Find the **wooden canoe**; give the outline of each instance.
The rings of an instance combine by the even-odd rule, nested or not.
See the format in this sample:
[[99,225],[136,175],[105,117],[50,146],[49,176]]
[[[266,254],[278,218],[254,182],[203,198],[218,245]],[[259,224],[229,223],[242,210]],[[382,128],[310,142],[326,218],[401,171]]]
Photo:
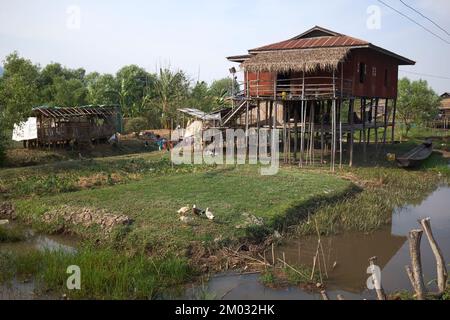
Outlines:
[[432,140],[426,140],[424,143],[411,150],[405,154],[401,156],[396,158],[397,163],[399,167],[405,168],[409,168],[418,166],[421,162],[425,160],[432,154],[433,150],[433,145]]

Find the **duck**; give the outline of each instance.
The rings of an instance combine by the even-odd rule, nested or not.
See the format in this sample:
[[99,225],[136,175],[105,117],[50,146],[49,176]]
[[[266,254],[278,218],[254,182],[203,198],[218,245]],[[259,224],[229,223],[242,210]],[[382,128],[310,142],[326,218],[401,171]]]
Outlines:
[[194,204],[192,209],[192,213],[195,215],[200,216],[204,214],[204,211],[196,207],[196,205]]
[[206,217],[210,220],[214,220],[214,218],[215,218],[213,214],[208,207],[205,212]]
[[185,206],[187,207],[183,207],[177,211],[177,213],[184,216],[185,215],[190,211],[188,210],[191,210],[189,206]]

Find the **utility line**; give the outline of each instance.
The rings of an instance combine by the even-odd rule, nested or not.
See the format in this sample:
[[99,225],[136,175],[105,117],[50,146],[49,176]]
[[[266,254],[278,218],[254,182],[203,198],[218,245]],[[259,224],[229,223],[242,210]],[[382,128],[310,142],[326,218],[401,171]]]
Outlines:
[[433,35],[445,43],[450,45],[450,42],[432,31],[423,25],[416,21],[412,18],[398,10],[381,0],[378,0],[378,2],[382,3],[382,4],[396,12],[402,16],[406,18],[415,24],[419,26],[423,29],[429,33]]
[[418,10],[404,2],[403,0],[399,0],[401,3],[410,9],[417,13],[421,16],[429,21],[437,27],[448,35],[450,36],[450,34],[447,30],[442,27],[437,23],[428,17],[423,14]]
[[401,69],[398,71],[405,73],[407,73],[420,76],[435,78],[440,79],[446,80],[450,80],[450,77],[441,76],[437,75],[428,74],[418,73],[417,72],[407,71]]

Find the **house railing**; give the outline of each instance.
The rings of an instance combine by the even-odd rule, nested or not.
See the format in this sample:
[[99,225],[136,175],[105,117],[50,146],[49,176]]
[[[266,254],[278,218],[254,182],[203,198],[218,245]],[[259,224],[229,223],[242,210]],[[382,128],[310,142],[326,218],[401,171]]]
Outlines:
[[249,80],[240,84],[242,89],[237,95],[237,97],[260,98],[268,98],[288,100],[313,99],[340,97],[347,97],[352,95],[353,80],[336,77],[306,77],[304,78],[297,78],[270,80]]

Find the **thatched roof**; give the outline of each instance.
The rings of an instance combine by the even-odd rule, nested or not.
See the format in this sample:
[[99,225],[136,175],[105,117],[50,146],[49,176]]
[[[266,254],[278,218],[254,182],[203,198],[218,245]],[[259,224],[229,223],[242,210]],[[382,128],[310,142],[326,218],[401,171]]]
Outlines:
[[261,72],[291,72],[289,71],[299,72],[303,71],[310,72],[320,69],[325,70],[330,70],[337,69],[339,63],[345,60],[350,50],[349,48],[338,47],[336,48],[323,48],[311,49],[289,50],[281,50],[266,52],[262,52],[258,53],[241,65],[245,71],[256,72],[260,71]]

